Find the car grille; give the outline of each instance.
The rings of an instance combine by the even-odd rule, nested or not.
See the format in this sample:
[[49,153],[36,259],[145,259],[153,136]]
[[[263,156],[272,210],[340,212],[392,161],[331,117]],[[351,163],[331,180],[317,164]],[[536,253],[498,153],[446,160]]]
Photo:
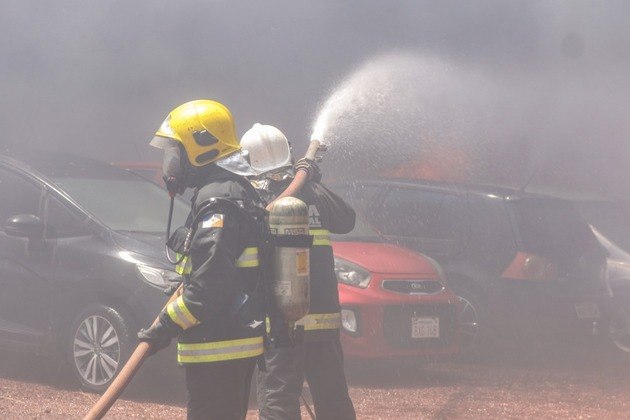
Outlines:
[[435,294],[444,290],[444,286],[439,280],[383,280],[382,285],[383,289],[403,294]]
[[[457,328],[457,306],[443,304],[439,305],[431,304],[424,304],[420,305],[403,305],[389,306],[384,308],[384,321],[383,326],[385,338],[389,345],[393,347],[410,349],[417,348],[428,348],[445,346],[452,342],[456,334]],[[439,323],[440,337],[422,338],[412,338],[411,328],[412,318],[413,317],[439,317]]]

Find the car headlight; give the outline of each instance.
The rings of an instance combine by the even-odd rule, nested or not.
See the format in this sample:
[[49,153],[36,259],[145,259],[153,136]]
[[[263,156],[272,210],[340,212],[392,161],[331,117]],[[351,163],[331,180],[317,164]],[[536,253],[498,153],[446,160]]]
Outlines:
[[182,277],[175,272],[163,269],[147,266],[141,265],[137,265],[136,268],[142,280],[149,284],[158,288],[163,289],[175,282],[182,282]]
[[369,285],[371,278],[369,272],[357,265],[343,259],[335,257],[334,262],[334,269],[338,282],[358,287],[365,288]]

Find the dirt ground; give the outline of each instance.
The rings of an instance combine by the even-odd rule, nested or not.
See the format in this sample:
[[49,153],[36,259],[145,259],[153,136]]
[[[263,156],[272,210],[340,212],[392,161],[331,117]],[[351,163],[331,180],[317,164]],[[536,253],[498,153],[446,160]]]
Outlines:
[[[615,419],[630,418],[630,361],[626,358],[587,354],[579,357],[567,357],[561,353],[528,361],[521,357],[490,357],[484,361],[473,363],[455,362],[398,366],[383,364],[352,364],[347,370],[358,419],[415,419],[502,418]],[[78,390],[72,383],[60,378],[46,360],[0,352],[0,419],[56,419],[81,418],[96,400],[98,396]],[[138,378],[109,412],[107,418],[118,419],[136,418],[159,419],[185,418],[184,396],[179,382],[177,392],[170,391],[165,380],[158,381],[145,375]],[[252,409],[247,419],[257,419],[256,411]],[[304,410],[303,418],[309,418]]]

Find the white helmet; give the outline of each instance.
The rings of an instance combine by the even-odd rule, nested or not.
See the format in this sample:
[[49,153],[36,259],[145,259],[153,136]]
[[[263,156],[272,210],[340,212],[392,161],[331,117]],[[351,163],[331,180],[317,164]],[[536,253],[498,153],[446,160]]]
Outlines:
[[292,166],[292,161],[290,149],[288,141],[284,134],[277,127],[257,123],[242,136],[240,143],[241,148],[248,152],[251,166],[258,175],[266,173],[275,170]]

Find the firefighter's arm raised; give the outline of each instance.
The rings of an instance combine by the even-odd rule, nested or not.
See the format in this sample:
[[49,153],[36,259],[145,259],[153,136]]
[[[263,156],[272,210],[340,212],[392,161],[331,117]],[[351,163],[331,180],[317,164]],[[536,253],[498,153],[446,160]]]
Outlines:
[[350,232],[354,228],[356,216],[355,212],[343,199],[323,185],[319,183],[311,183],[313,190],[318,202],[317,206],[319,207],[326,208],[329,215],[329,224],[328,228],[331,233],[340,234],[344,234]]

